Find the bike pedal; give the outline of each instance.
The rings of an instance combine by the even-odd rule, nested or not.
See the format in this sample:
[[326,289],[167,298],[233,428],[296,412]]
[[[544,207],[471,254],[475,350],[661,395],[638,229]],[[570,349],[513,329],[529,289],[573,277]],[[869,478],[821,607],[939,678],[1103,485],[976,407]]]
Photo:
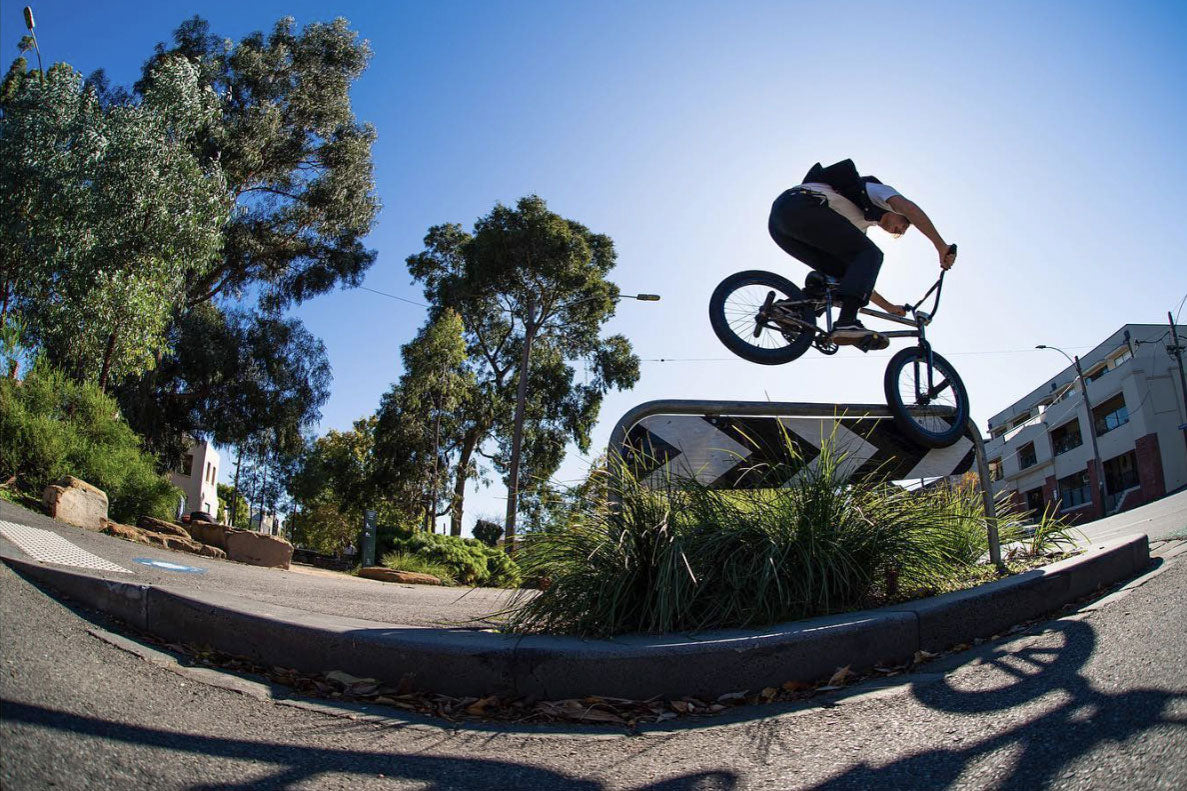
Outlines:
[[871,351],[883,350],[889,347],[889,338],[880,334],[876,334],[867,337],[861,341],[856,345],[861,351],[867,353]]

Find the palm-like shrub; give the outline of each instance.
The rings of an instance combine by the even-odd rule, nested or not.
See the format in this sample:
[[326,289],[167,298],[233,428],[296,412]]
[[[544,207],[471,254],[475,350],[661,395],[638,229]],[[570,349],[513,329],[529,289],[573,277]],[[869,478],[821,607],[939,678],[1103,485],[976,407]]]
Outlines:
[[[903,592],[945,587],[978,560],[986,545],[984,515],[977,512],[979,496],[974,490],[912,492],[884,481],[850,486],[841,472],[845,454],[827,443],[812,466],[800,465],[790,484],[781,488],[728,491],[710,488],[689,479],[643,484],[624,466],[611,476],[615,490],[610,502],[590,503],[567,529],[529,536],[519,559],[525,576],[550,580],[542,593],[518,598],[508,620],[512,629],[603,636],[631,632],[665,632],[752,626],[841,611],[886,600],[888,579]],[[771,470],[780,481],[790,470]]]

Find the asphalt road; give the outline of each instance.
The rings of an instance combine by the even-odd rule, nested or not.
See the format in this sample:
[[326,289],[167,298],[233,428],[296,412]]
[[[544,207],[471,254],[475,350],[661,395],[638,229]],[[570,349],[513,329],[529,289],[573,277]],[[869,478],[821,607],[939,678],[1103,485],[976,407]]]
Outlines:
[[109,627],[97,615],[74,611],[0,564],[0,786],[10,791],[47,788],[228,789],[663,789],[958,789],[989,788],[1128,789],[1187,788],[1187,552],[1112,602],[1035,628],[1032,632],[930,664],[895,688],[856,687],[851,698],[821,697],[799,707],[767,705],[732,711],[730,718],[630,735],[614,730],[438,726],[399,717],[361,718],[350,709],[265,700],[211,685],[194,669],[167,670],[97,638]]
[[[84,550],[130,570],[132,574],[91,572],[106,578],[156,585],[191,594],[214,591],[272,604],[292,607],[312,612],[407,626],[478,628],[490,625],[484,618],[507,607],[509,592],[495,589],[401,585],[297,566],[290,571],[262,568],[139,544],[68,525],[0,500],[0,520],[51,530]],[[203,569],[199,574],[172,571],[136,563],[135,558],[147,558]]]

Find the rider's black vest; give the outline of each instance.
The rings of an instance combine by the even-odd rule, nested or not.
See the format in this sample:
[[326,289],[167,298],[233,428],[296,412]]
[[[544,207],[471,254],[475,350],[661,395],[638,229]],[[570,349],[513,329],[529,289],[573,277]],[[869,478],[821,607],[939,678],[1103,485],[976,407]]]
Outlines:
[[803,179],[802,183],[822,183],[828,185],[860,208],[866,220],[877,222],[887,212],[874,204],[866,191],[866,183],[883,183],[873,176],[860,176],[851,158],[847,159],[825,168],[818,162],[812,167]]

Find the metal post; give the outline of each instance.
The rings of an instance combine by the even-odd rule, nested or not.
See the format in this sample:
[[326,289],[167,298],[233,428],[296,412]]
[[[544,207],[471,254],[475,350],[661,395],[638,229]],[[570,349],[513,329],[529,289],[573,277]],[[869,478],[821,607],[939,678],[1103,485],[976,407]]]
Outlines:
[[375,565],[376,541],[376,511],[372,509],[367,509],[364,513],[364,524],[362,554],[362,566],[371,566]]
[[1088,418],[1088,429],[1092,443],[1094,459],[1098,482],[1097,487],[1101,505],[1101,518],[1107,515],[1107,508],[1105,496],[1104,473],[1098,446],[1092,409],[1088,394],[1085,378],[1084,378],[1078,355],[1074,359],[1074,364],[1081,387],[1084,402]]
[[1002,561],[995,504],[992,488],[992,483],[984,448],[983,439],[977,426],[970,417],[966,425],[968,433],[972,436],[975,452],[986,520],[986,526],[990,558],[991,562],[1000,570],[1004,570],[1004,565]]
[[[1176,357],[1178,365],[1182,395],[1183,395],[1185,409],[1187,409],[1187,377],[1184,373],[1184,366],[1182,356],[1183,348],[1180,344],[1173,315],[1168,310],[1168,319],[1174,345],[1167,350]],[[1187,441],[1187,422],[1185,422],[1183,428],[1185,441]]]

